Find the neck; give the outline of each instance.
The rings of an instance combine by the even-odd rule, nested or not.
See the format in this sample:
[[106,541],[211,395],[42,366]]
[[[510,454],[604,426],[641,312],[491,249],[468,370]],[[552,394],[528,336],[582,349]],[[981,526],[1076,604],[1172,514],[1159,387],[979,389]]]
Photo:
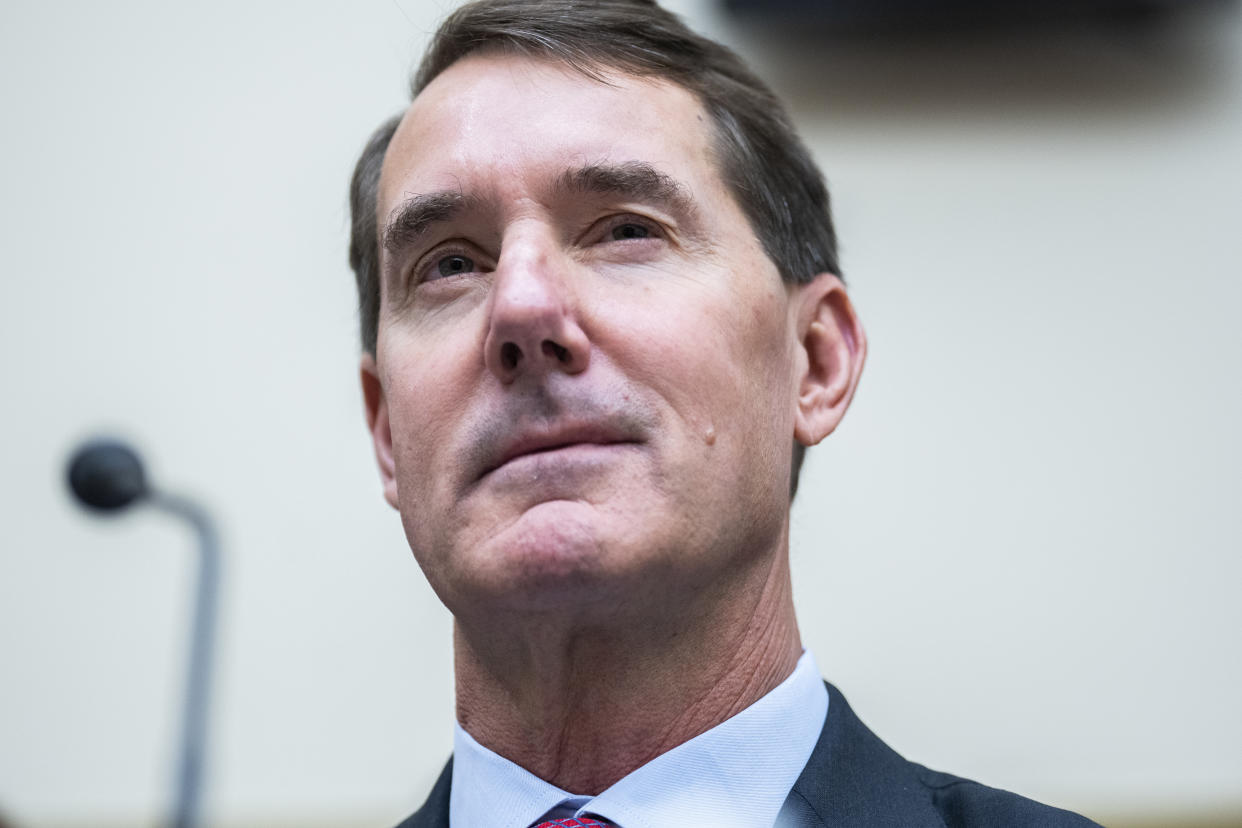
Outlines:
[[676,612],[665,617],[586,625],[544,618],[526,623],[512,619],[476,627],[459,617],[454,630],[458,721],[476,741],[558,787],[579,795],[594,795],[652,759],[720,723],[757,701],[791,674],[800,655],[801,645],[794,614],[787,551],[783,550],[729,586],[678,604]]

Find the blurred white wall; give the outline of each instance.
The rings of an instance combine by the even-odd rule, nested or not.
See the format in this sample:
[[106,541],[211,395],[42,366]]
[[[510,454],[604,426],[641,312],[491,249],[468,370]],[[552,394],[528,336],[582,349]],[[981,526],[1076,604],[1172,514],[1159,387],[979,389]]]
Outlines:
[[[1242,809],[1240,481],[1242,342],[1237,244],[1242,195],[1242,18],[1229,6],[1168,30],[841,45],[799,58],[797,40],[744,32],[706,0],[670,3],[703,30],[741,46],[788,99],[833,188],[847,277],[871,337],[871,358],[855,407],[842,430],[810,455],[795,515],[795,573],[803,632],[824,670],[882,737],[913,759],[1100,816]],[[422,580],[376,482],[357,389],[354,290],[345,259],[347,175],[371,127],[403,105],[406,72],[449,3],[25,3],[0,7],[0,262],[0,364],[5,392],[0,417],[0,809],[21,826],[153,824],[163,812],[179,704],[191,552],[182,530],[148,513],[103,522],[86,517],[65,499],[61,463],[75,439],[103,430],[135,438],[161,483],[202,495],[223,519],[228,561],[209,804],[215,824],[388,825],[419,803],[450,750],[452,706],[449,619]]]

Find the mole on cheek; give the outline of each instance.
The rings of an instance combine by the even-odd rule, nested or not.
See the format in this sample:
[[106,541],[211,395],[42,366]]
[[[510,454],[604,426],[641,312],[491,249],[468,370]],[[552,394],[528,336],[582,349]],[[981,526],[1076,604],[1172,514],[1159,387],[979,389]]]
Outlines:
[[716,440],[716,432],[713,426],[709,426],[704,433],[704,440],[707,446],[715,445]]

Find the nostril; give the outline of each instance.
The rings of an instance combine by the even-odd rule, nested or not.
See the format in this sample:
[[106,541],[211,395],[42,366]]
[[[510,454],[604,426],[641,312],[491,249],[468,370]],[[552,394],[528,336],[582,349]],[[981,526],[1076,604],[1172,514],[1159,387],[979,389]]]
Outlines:
[[542,349],[545,355],[556,359],[562,363],[567,363],[570,359],[570,355],[568,349],[550,340],[545,340],[542,344]]
[[501,346],[500,353],[500,358],[502,366],[507,370],[512,370],[516,368],[521,356],[521,350],[514,342],[506,342]]

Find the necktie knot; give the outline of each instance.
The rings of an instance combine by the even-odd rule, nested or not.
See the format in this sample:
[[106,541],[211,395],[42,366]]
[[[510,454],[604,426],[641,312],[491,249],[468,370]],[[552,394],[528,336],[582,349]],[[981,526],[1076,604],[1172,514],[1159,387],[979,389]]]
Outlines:
[[614,828],[610,824],[588,817],[576,817],[546,821],[538,824],[533,828]]

